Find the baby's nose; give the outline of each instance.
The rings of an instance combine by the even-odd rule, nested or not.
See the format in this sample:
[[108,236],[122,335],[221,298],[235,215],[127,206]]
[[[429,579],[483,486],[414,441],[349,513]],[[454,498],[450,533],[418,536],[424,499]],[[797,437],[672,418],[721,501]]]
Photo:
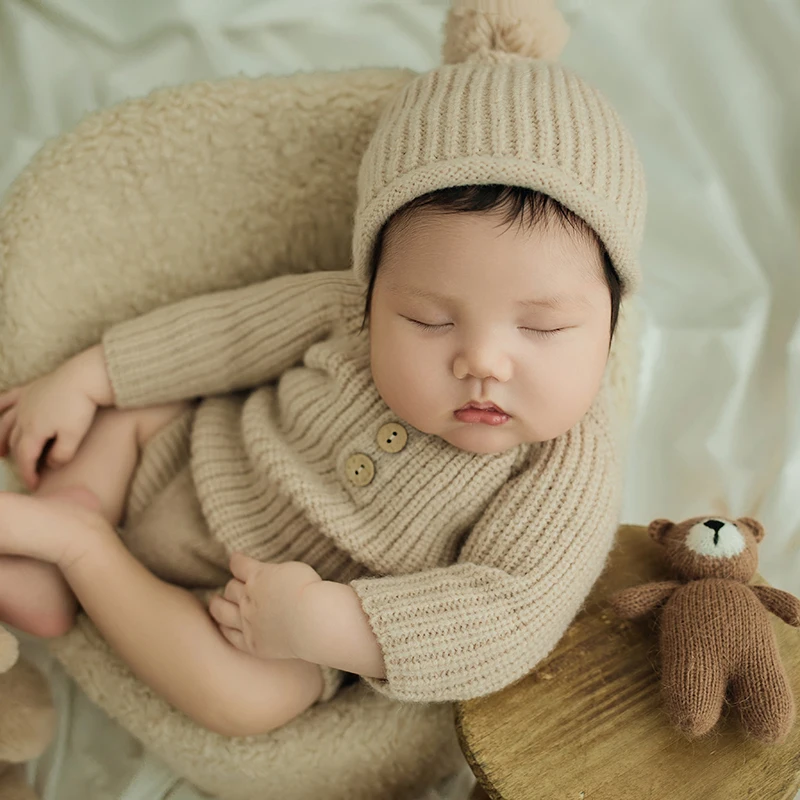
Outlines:
[[492,378],[500,382],[506,382],[511,379],[512,372],[511,359],[499,349],[492,349],[484,346],[469,349],[455,359],[454,366],[454,374],[459,379],[463,379],[469,376],[481,380]]

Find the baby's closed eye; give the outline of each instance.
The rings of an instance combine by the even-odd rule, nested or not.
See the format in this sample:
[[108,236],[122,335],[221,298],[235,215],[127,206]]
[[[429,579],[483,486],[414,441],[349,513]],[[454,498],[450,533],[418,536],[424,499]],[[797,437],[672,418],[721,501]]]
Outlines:
[[[544,338],[554,336],[574,326],[569,326],[565,325],[558,327],[545,327],[523,326],[517,326],[520,331]],[[456,327],[454,322],[427,322],[403,315],[400,315],[405,319],[423,330],[430,331],[442,331]]]

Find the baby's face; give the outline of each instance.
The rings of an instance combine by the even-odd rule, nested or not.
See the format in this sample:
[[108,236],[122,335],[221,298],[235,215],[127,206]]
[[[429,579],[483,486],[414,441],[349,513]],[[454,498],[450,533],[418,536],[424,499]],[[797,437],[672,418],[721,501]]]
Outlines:
[[[557,437],[573,427],[588,410],[599,389],[608,356],[611,303],[596,242],[551,220],[533,227],[505,223],[497,213],[445,213],[423,210],[387,229],[370,312],[371,371],[380,396],[398,418],[461,449],[477,453],[499,453],[521,443],[540,442]],[[471,402],[494,405],[500,412],[458,411]]]

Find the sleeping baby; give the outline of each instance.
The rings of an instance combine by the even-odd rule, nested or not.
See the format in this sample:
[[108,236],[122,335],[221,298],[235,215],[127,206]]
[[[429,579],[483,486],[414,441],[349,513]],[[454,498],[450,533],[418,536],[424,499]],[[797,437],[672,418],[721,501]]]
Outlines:
[[331,697],[352,674],[393,699],[420,702],[454,701],[489,694],[524,676],[553,649],[584,602],[612,547],[621,501],[620,468],[605,374],[621,301],[637,287],[645,201],[642,170],[631,138],[603,95],[554,62],[567,34],[552,0],[463,0],[453,5],[444,65],[409,82],[387,105],[361,164],[350,269],[279,276],[256,285],[190,298],[115,325],[93,346],[49,374],[0,396],[0,449],[12,457],[31,494],[0,494],[0,619],[38,635],[56,636],[71,628],[78,604],[135,674],[180,710],[210,729],[232,736],[269,732]]

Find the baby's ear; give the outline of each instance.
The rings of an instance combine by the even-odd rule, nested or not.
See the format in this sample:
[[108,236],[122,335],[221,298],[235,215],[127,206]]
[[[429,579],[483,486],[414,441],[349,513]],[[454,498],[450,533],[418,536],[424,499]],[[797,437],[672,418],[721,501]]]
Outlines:
[[747,517],[742,517],[735,520],[735,524],[738,526],[743,526],[751,530],[757,543],[760,543],[764,537],[765,533],[763,525],[754,519]]
[[652,539],[659,544],[663,544],[663,540],[666,534],[674,527],[674,523],[667,519],[657,519],[652,521],[648,527],[648,533]]

